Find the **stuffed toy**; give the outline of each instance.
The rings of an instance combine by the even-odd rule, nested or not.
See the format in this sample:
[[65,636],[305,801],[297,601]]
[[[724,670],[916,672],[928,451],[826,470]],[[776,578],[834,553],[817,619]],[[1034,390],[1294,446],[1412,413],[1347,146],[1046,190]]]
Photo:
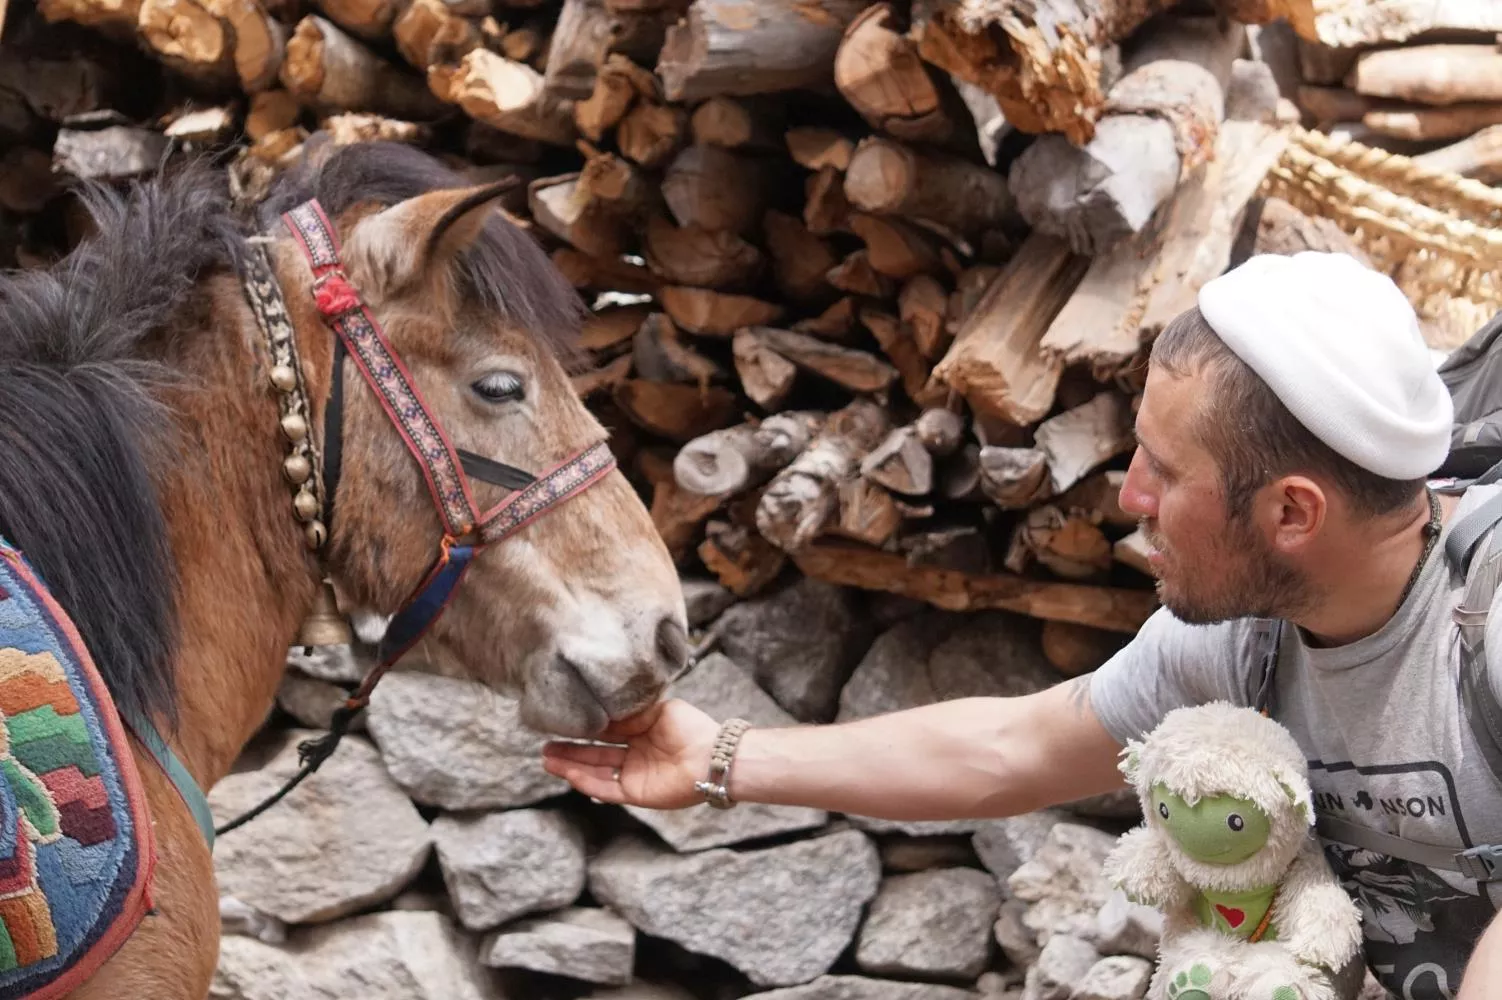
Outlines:
[[1158,965],[1147,994],[1151,1000],[1334,1000],[1345,996],[1352,970],[1362,971],[1360,913],[1331,871],[1311,830],[1314,818],[1304,756],[1287,729],[1253,709],[1216,703],[1172,710],[1144,740],[1128,742],[1120,767],[1138,794],[1145,823],[1123,835],[1106,860],[1106,877],[1132,901],[1159,909],[1164,915]]

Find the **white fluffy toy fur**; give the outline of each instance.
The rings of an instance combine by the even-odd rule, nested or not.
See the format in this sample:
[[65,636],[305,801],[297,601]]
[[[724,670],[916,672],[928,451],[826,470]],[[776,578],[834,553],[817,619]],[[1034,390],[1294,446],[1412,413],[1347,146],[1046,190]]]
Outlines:
[[1359,911],[1330,870],[1312,830],[1314,815],[1304,756],[1287,729],[1250,708],[1216,703],[1172,710],[1144,740],[1128,743],[1120,767],[1139,795],[1145,822],[1122,837],[1106,861],[1106,876],[1133,901],[1159,909],[1165,916],[1157,969],[1147,995],[1150,1000],[1343,1000],[1353,971],[1358,988],[1362,942]]

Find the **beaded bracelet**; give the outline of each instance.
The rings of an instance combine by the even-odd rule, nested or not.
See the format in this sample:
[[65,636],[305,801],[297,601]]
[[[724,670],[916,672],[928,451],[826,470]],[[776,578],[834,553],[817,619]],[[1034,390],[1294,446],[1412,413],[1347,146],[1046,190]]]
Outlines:
[[736,803],[729,796],[728,786],[729,770],[741,737],[752,725],[744,719],[732,718],[721,725],[712,749],[708,780],[695,782],[695,790],[704,795],[709,805],[721,809],[731,809]]

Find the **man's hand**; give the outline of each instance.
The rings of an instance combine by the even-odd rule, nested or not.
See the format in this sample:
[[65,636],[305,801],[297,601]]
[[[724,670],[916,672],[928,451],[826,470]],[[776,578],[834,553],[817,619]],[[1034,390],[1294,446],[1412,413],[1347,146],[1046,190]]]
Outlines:
[[711,748],[719,727],[715,720],[682,700],[674,699],[655,705],[636,716],[613,724],[599,737],[600,742],[625,744],[617,747],[550,741],[543,749],[544,769],[565,780],[582,793],[608,803],[633,805],[662,810],[681,809],[704,801],[694,788],[695,781],[707,778]]

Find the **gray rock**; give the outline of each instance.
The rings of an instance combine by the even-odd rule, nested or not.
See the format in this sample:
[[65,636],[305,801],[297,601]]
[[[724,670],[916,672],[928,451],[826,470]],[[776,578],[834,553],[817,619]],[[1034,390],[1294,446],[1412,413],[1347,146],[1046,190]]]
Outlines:
[[1112,956],[1101,959],[1092,966],[1075,989],[1070,1000],[1141,1000],[1145,995],[1153,974],[1154,966],[1152,962],[1133,956]]
[[1040,944],[1046,945],[1053,934],[1069,934],[1086,938],[1094,936],[1097,914],[1113,890],[1102,872],[1104,860],[1118,839],[1098,829],[1077,824],[1059,823],[1050,830],[1047,840],[1037,853],[1010,876],[1007,884],[1013,896],[1031,904],[1024,918],[1025,925],[1035,933]]
[[[303,676],[290,670],[284,675],[277,692],[277,703],[303,726],[327,730],[331,725],[333,712],[347,700],[348,692],[336,684]],[[359,713],[351,723],[349,731],[360,732],[367,730],[365,713]]]
[[637,981],[627,986],[593,991],[588,995],[591,1000],[698,1000],[693,994],[674,984]]
[[523,915],[562,908],[576,901],[586,880],[586,844],[582,831],[561,811],[536,809],[462,816],[451,814],[440,816],[433,824],[433,837],[445,883],[459,920],[471,930],[487,930]]
[[435,913],[379,912],[300,931],[285,946],[269,945],[248,937],[227,937],[222,940],[218,964],[209,995],[212,1000],[330,1000],[357,995],[361,1000],[504,1000],[492,974],[476,962],[474,942],[443,917]]
[[900,837],[890,838],[879,844],[879,849],[883,870],[893,872],[916,872],[936,868],[961,867],[974,867],[977,860],[973,849],[966,839],[959,837]]
[[1161,910],[1131,902],[1121,890],[1113,889],[1097,915],[1095,937],[1097,948],[1104,955],[1131,955],[1155,961],[1164,921]]
[[[963,697],[1021,695],[1044,689],[1061,680],[1042,654],[1040,622],[1029,617],[1001,612],[955,613],[929,610],[902,621],[877,637],[841,692],[837,721],[846,722]],[[875,818],[851,816],[852,823],[873,833],[900,833],[911,836],[974,833],[987,821],[971,820],[899,822]]]
[[1003,953],[1014,966],[1025,969],[1035,963],[1041,950],[1035,934],[1023,921],[1029,905],[1018,899],[1006,899],[1002,904],[993,929],[993,935]]
[[974,980],[986,967],[991,951],[991,931],[1002,900],[995,880],[985,872],[969,868],[949,868],[887,877],[882,883],[862,927],[855,956],[856,963],[865,973],[896,978]]
[[[724,846],[762,837],[820,827],[829,819],[824,810],[743,802],[731,810],[721,810],[705,805],[667,811],[625,806],[626,810],[680,852]],[[718,719],[741,716],[758,726],[776,727],[796,724],[794,719],[779,707],[741,667],[721,654],[710,654],[673,685],[673,693]]]
[[977,1000],[977,993],[943,985],[874,979],[850,975],[826,975],[804,985],[751,994],[744,1000]]
[[359,683],[374,665],[368,658],[359,656],[350,645],[312,647],[306,651],[304,647],[295,646],[288,650],[287,661],[288,667],[310,678],[335,683]]
[[801,722],[829,722],[834,718],[842,687],[870,644],[874,636],[854,591],[801,576],[795,584],[731,607],[719,620],[720,649],[750,672],[757,681],[785,710]]
[[222,895],[219,900],[219,911],[221,923],[221,935],[237,935],[251,937],[268,944],[280,944],[286,940],[287,928],[283,922],[259,911],[232,896]]
[[1025,971],[1011,970],[1011,975],[996,971],[985,972],[977,981],[975,988],[984,1000],[1020,1000],[1022,993],[1021,982],[1025,975]]
[[986,821],[979,826],[972,838],[972,845],[982,864],[992,873],[1003,888],[1010,877],[1020,866],[1033,858],[1046,841],[1050,830],[1060,822],[1070,822],[1069,815],[1051,808],[1010,817]]
[[[289,923],[321,922],[359,911],[395,897],[415,876],[429,857],[431,842],[429,826],[384,769],[376,749],[360,735],[346,736],[333,755],[279,804],[253,821],[218,838],[214,854],[218,890],[261,912]],[[224,777],[208,797],[216,823],[223,823],[257,805],[299,771],[298,742],[321,735],[313,730],[291,730],[265,767]]]
[[699,628],[708,624],[737,601],[736,595],[716,580],[700,578],[683,578],[680,583],[686,607],[687,621],[690,628]]
[[603,984],[630,984],[632,977],[635,955],[635,930],[629,923],[610,911],[599,908],[570,907],[559,911],[520,920],[502,928],[487,939],[481,949],[482,961],[491,966],[520,968]]
[[642,932],[676,942],[689,951],[718,958],[738,968],[758,987],[803,984],[826,972],[852,940],[865,906],[878,890],[879,862],[875,846],[860,831],[846,831],[747,852],[718,848],[683,856],[656,847],[639,837],[627,835],[608,845],[589,865],[589,888],[595,898],[620,913]]
[[418,802],[451,810],[516,807],[534,804],[569,790],[566,782],[543,771],[540,752],[545,737],[521,725],[518,703],[475,682],[412,672],[392,672],[376,686],[367,712],[369,729],[394,780]]
[[1028,970],[1024,992],[1025,1000],[1069,1000],[1076,984],[1080,982],[1100,958],[1093,946],[1086,941],[1068,934],[1056,934],[1046,944],[1036,963]]

